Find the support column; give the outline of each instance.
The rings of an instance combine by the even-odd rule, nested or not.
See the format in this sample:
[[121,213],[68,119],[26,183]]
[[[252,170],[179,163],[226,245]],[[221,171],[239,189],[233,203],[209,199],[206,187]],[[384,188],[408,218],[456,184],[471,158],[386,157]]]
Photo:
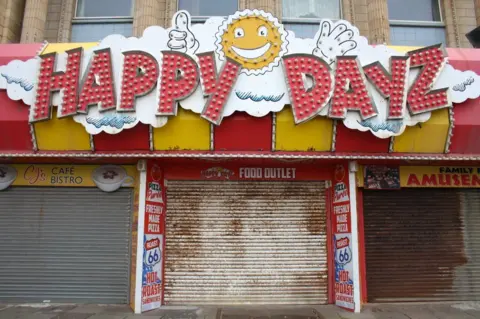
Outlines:
[[387,1],[383,0],[368,0],[368,11],[369,29],[370,35],[369,39],[371,44],[388,44],[390,40],[390,31],[388,15],[388,8]]
[[361,302],[360,293],[361,289],[360,280],[360,261],[359,257],[360,249],[359,251],[358,221],[357,198],[357,188],[356,177],[358,169],[358,162],[353,161],[348,164],[349,172],[349,183],[350,203],[351,225],[352,252],[353,254],[352,258],[353,268],[353,283],[354,289],[353,293],[354,301],[355,305],[354,312],[360,312],[361,308]]
[[475,6],[476,20],[476,24],[479,25],[480,25],[480,0],[475,0]]
[[240,1],[240,10],[247,9],[256,9],[263,10],[266,12],[270,13],[276,17],[280,19],[281,19],[282,12],[281,7],[281,1],[279,0],[243,0],[245,1]]
[[165,27],[169,28],[172,24],[172,20],[173,16],[178,10],[178,0],[164,0],[166,3],[165,15],[163,23]]
[[369,27],[369,23],[368,10],[367,0],[342,0],[342,18],[348,21],[359,29],[360,35],[367,37],[370,41]]
[[25,0],[7,0],[0,2],[0,26],[1,30],[0,37],[0,43],[12,43],[19,42],[21,33],[23,17],[25,6]]
[[61,11],[60,19],[58,25],[59,25],[57,37],[57,42],[62,43],[70,42],[71,37],[72,23],[75,14],[75,10],[76,0],[62,0],[60,9]]
[[42,42],[45,38],[45,26],[47,17],[48,9],[48,0],[27,0],[26,2],[25,9],[22,32],[21,33],[21,43],[27,43]]
[[357,162],[353,161],[348,163],[343,163],[335,165],[331,182],[327,183],[329,190],[328,194],[330,229],[328,236],[332,236],[330,257],[331,263],[334,267],[333,271],[334,275],[334,296],[333,301],[335,305],[356,312],[360,312],[361,308],[360,291],[361,293],[360,268],[358,222],[357,195],[357,187],[356,174],[358,170],[358,166]]
[[442,9],[441,7],[444,22],[446,27],[446,37],[448,47],[460,47],[460,38],[458,26],[458,21],[455,2],[454,0],[443,0],[442,3]]
[[146,160],[140,160],[137,165],[137,169],[139,170],[139,187],[138,212],[137,235],[137,243],[132,243],[132,245],[136,245],[136,260],[135,275],[135,285],[134,314],[142,314],[142,289],[143,267],[143,258],[145,214],[147,182],[147,164]]
[[169,25],[165,25],[167,13],[166,11],[167,5],[167,0],[135,0],[134,4],[133,31],[133,36],[140,37],[143,33],[143,32],[147,27],[155,25],[165,27],[169,27]]

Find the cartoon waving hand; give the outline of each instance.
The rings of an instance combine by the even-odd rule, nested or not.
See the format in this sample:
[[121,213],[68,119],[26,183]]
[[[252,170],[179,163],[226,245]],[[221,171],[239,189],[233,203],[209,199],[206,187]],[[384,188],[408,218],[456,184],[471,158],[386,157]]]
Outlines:
[[192,54],[196,53],[199,47],[199,42],[195,37],[191,30],[191,19],[189,13],[185,11],[178,11],[174,16],[172,20],[172,26],[169,32],[169,40],[167,45],[171,50],[178,51],[185,53]]
[[343,56],[357,48],[358,30],[344,21],[340,21],[335,23],[329,20],[322,20],[321,23],[320,29],[315,38],[316,40],[316,48],[311,52],[315,55],[324,59],[327,63],[332,64],[335,60],[337,56]]

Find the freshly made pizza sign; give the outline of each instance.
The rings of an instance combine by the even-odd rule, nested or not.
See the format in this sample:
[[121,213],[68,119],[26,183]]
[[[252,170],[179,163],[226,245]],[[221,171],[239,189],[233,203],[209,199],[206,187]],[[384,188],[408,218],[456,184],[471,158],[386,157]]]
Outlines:
[[224,18],[210,18],[205,23],[192,25],[189,13],[181,10],[174,15],[171,28],[166,29],[156,26],[148,28],[140,38],[112,35],[105,38],[96,47],[86,50],[79,47],[66,52],[41,55],[25,62],[15,60],[0,68],[0,88],[6,89],[10,99],[21,100],[30,106],[30,122],[49,120],[55,110],[59,118],[70,117],[82,124],[90,134],[107,133],[114,134],[133,127],[140,122],[157,127],[165,126],[169,117],[177,115],[178,106],[190,110],[216,125],[221,125],[222,119],[236,112],[245,112],[257,118],[290,106],[296,123],[305,122],[317,116],[325,116],[343,121],[348,128],[371,132],[378,137],[385,138],[402,134],[406,127],[427,121],[434,110],[448,108],[469,98],[474,99],[480,95],[480,79],[475,72],[454,70],[440,45],[423,48],[403,54],[381,45],[371,46],[348,21],[321,20],[317,34],[313,39],[298,38],[270,14],[259,10],[245,10]]

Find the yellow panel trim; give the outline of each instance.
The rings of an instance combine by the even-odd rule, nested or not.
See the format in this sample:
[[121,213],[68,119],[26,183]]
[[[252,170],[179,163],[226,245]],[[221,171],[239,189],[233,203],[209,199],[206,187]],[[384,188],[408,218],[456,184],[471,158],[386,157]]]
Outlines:
[[205,120],[195,113],[191,111],[183,109],[179,106],[178,114],[169,118],[167,124],[160,128],[154,128],[153,130],[154,150],[210,150],[210,123]]
[[450,123],[449,122],[449,109],[443,109],[432,112],[431,118],[427,122],[407,127],[402,135],[395,137],[393,150],[394,152],[411,153],[444,153]]
[[415,50],[419,49],[422,47],[406,46],[388,46],[388,48],[395,50],[401,53],[404,53]]
[[87,43],[56,43],[48,44],[41,53],[44,54],[55,52],[62,52],[76,48],[81,47],[85,48],[83,49],[89,49],[99,44],[96,42],[89,42]]
[[331,149],[333,133],[333,120],[325,117],[318,116],[311,120],[297,125],[294,122],[293,114],[290,106],[286,106],[283,110],[276,115],[276,138],[275,149],[281,151],[330,151]]

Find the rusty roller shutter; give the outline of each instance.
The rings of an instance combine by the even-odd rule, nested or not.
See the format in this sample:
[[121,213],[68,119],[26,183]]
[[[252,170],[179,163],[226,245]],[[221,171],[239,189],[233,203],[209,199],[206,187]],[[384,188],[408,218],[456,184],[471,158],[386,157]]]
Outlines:
[[370,302],[413,301],[442,301],[479,300],[480,293],[480,192],[476,190],[432,189],[403,189],[399,191],[364,191],[364,207],[368,297]]
[[327,302],[327,270],[325,192],[324,182],[244,182],[222,181],[168,181],[167,206],[165,278],[165,300],[167,304],[192,304],[196,305],[215,304],[321,304]]

